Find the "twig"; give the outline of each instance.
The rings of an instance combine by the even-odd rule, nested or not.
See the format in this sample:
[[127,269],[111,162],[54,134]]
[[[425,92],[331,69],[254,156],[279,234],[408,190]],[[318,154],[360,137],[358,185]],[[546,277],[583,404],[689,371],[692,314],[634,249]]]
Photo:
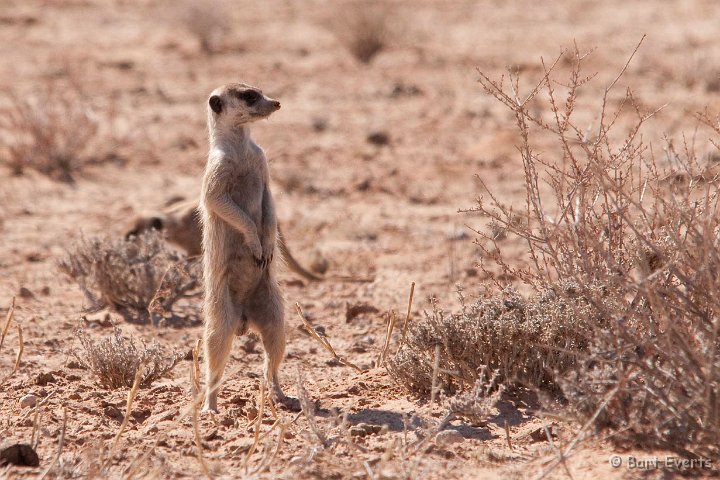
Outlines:
[[510,432],[509,427],[507,420],[505,420],[504,424],[504,428],[506,436],[506,440],[507,444],[510,449],[510,450],[514,450],[511,440]]
[[119,430],[114,438],[113,442],[109,451],[108,456],[101,468],[102,472],[111,461],[120,438],[126,427],[129,421],[132,405],[140,385],[145,369],[145,363],[139,365],[138,369],[136,371],[132,388],[128,393],[125,414]]
[[260,436],[260,428],[262,424],[262,418],[264,414],[264,407],[266,394],[265,385],[265,381],[260,381],[260,387],[258,411],[254,427],[254,440],[243,462],[243,466],[247,474],[247,467],[250,457],[255,451],[259,442]]
[[439,368],[441,348],[440,344],[435,344],[435,354],[434,358],[431,385],[431,396],[430,405],[434,404],[437,391],[437,387],[436,385],[439,372]]
[[387,314],[388,319],[387,324],[386,332],[386,336],[383,348],[375,363],[377,367],[381,366],[384,362],[386,358],[392,336],[392,334],[396,322],[397,316],[394,310],[393,310]]
[[321,344],[326,350],[332,354],[337,361],[343,365],[353,368],[360,373],[364,373],[365,371],[353,363],[344,359],[338,355],[330,343],[324,338],[320,336],[306,319],[302,311],[300,304],[296,302],[296,309],[302,321],[307,332]]
[[199,338],[193,351],[193,364],[191,367],[191,382],[198,393],[194,396],[192,404],[192,416],[193,430],[197,451],[197,458],[205,475],[209,479],[213,479],[212,475],[204,458],[202,445],[199,428],[198,415],[199,406],[204,399],[203,396],[199,395],[200,390],[199,377],[200,368],[198,359],[199,355],[200,340]]
[[201,392],[200,379],[199,354],[201,343],[201,339],[197,339],[196,345],[193,349],[192,353],[193,361],[193,366],[191,370],[191,376],[194,392],[196,396]]
[[411,285],[410,293],[407,312],[405,320],[403,327],[402,334],[399,347],[398,345],[398,351],[404,343],[409,322],[414,295],[415,286],[415,282],[412,282]]
[[7,313],[6,322],[3,329],[2,334],[0,338],[0,349],[1,349],[8,331],[11,323],[14,317],[15,303],[15,298],[13,295],[11,306]]
[[24,348],[24,344],[22,331],[22,327],[19,325],[17,325],[18,334],[19,342],[19,349],[17,354],[15,363],[14,368],[10,375],[12,376],[19,369],[21,358]]
[[200,434],[198,418],[198,411],[202,398],[199,396],[193,399],[192,412],[193,433],[197,449],[197,458],[206,477],[211,480],[213,477],[203,455],[203,449]]
[[66,407],[63,407],[63,422],[60,435],[58,450],[56,455],[51,463],[44,472],[40,480],[44,480],[52,469],[53,469],[59,460],[64,446],[65,434],[66,430],[67,418],[67,411]]

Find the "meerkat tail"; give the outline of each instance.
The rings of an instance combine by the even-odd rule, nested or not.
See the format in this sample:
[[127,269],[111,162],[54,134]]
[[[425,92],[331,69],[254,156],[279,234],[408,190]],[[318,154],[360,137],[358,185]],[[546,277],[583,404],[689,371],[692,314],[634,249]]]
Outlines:
[[286,241],[279,224],[277,225],[278,237],[278,247],[288,267],[293,271],[307,280],[312,281],[322,281],[325,279],[303,268],[290,252],[287,246]]

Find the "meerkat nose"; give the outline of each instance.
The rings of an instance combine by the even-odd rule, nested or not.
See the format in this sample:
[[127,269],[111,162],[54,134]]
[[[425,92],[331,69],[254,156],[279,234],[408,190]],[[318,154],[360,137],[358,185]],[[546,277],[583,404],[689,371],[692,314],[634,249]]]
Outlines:
[[279,101],[274,101],[273,104],[276,109],[280,109],[281,107],[281,105]]

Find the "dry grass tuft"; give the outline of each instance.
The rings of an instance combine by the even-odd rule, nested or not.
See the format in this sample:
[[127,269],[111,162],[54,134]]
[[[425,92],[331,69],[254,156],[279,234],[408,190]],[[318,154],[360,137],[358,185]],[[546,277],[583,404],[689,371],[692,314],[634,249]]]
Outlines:
[[232,6],[225,0],[202,0],[200,1],[185,1],[178,7],[178,19],[180,24],[197,39],[202,52],[207,55],[218,53],[221,49],[219,44],[221,40],[231,33]]
[[345,7],[349,10],[344,12],[334,24],[334,32],[339,40],[353,55],[359,61],[366,64],[370,63],[375,56],[386,47],[388,42],[392,38],[389,19],[391,15],[390,9],[385,5],[373,3],[369,5],[365,2],[354,2]]
[[82,239],[58,264],[60,270],[78,283],[90,304],[91,311],[109,307],[121,314],[128,322],[143,323],[160,321],[166,312],[171,312],[178,301],[187,296],[197,287],[199,274],[195,264],[168,249],[160,235],[155,232],[148,232],[129,241],[122,239]]
[[[431,299],[432,310],[410,329],[405,343],[388,363],[388,370],[399,382],[415,393],[432,394],[433,386],[450,391],[464,390],[482,380],[487,368],[498,375],[500,381],[509,381],[534,387],[555,388],[554,374],[574,365],[575,356],[588,348],[590,342],[585,333],[589,324],[601,321],[593,317],[589,303],[573,284],[558,284],[526,301],[514,290],[506,289],[502,296],[481,299],[467,306],[460,291],[461,313],[449,314],[440,309],[436,299]],[[433,382],[433,374],[437,374],[437,383]]]
[[56,82],[48,82],[36,89],[34,93],[22,96],[6,91],[0,99],[0,142],[4,147],[0,152],[0,163],[9,167],[14,174],[21,175],[26,169],[32,169],[61,181],[72,182],[76,173],[88,164],[104,162],[114,157],[118,140],[107,127],[113,124],[112,112],[101,110],[90,102],[89,96],[73,83],[67,85]]
[[146,387],[156,380],[166,376],[185,355],[178,353],[169,354],[156,344],[147,345],[143,340],[138,346],[134,339],[123,337],[121,329],[115,327],[111,335],[97,342],[91,339],[89,335],[83,330],[78,330],[77,335],[83,351],[74,350],[73,354],[79,363],[94,373],[103,387],[112,389],[133,387],[136,373],[141,372],[139,383],[141,387]]

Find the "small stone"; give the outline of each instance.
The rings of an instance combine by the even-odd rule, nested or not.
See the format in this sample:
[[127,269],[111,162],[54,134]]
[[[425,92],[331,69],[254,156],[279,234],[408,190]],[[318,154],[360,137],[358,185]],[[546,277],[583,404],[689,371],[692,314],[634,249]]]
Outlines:
[[385,132],[381,131],[377,131],[372,133],[367,136],[367,141],[372,144],[379,146],[389,145],[390,140],[389,135]]
[[250,421],[252,421],[257,417],[258,413],[258,409],[253,406],[248,406],[245,411],[246,413],[246,418]]
[[438,433],[435,438],[435,442],[440,446],[445,446],[464,442],[464,437],[458,431],[454,430],[445,430]]
[[55,383],[56,379],[52,373],[48,373],[42,372],[37,376],[36,380],[36,384],[41,386],[45,386],[49,383]]
[[32,394],[27,394],[20,399],[20,404],[21,408],[31,408],[35,407],[37,403],[38,397]]
[[159,430],[157,426],[158,425],[152,424],[144,430],[144,433],[147,435],[151,435],[157,433]]
[[21,287],[18,292],[20,297],[23,298],[29,299],[30,298],[34,298],[34,294],[27,288],[25,287]]
[[16,443],[18,444],[6,444],[0,447],[0,466],[11,464],[21,466],[26,466],[35,467],[39,466],[39,457],[35,450],[28,444]]
[[74,392],[70,394],[69,397],[71,400],[80,400],[81,398],[81,396],[76,392]]
[[112,405],[109,405],[105,407],[104,412],[103,412],[105,416],[109,417],[118,421],[122,421],[124,418],[123,414],[122,414],[118,408]]

